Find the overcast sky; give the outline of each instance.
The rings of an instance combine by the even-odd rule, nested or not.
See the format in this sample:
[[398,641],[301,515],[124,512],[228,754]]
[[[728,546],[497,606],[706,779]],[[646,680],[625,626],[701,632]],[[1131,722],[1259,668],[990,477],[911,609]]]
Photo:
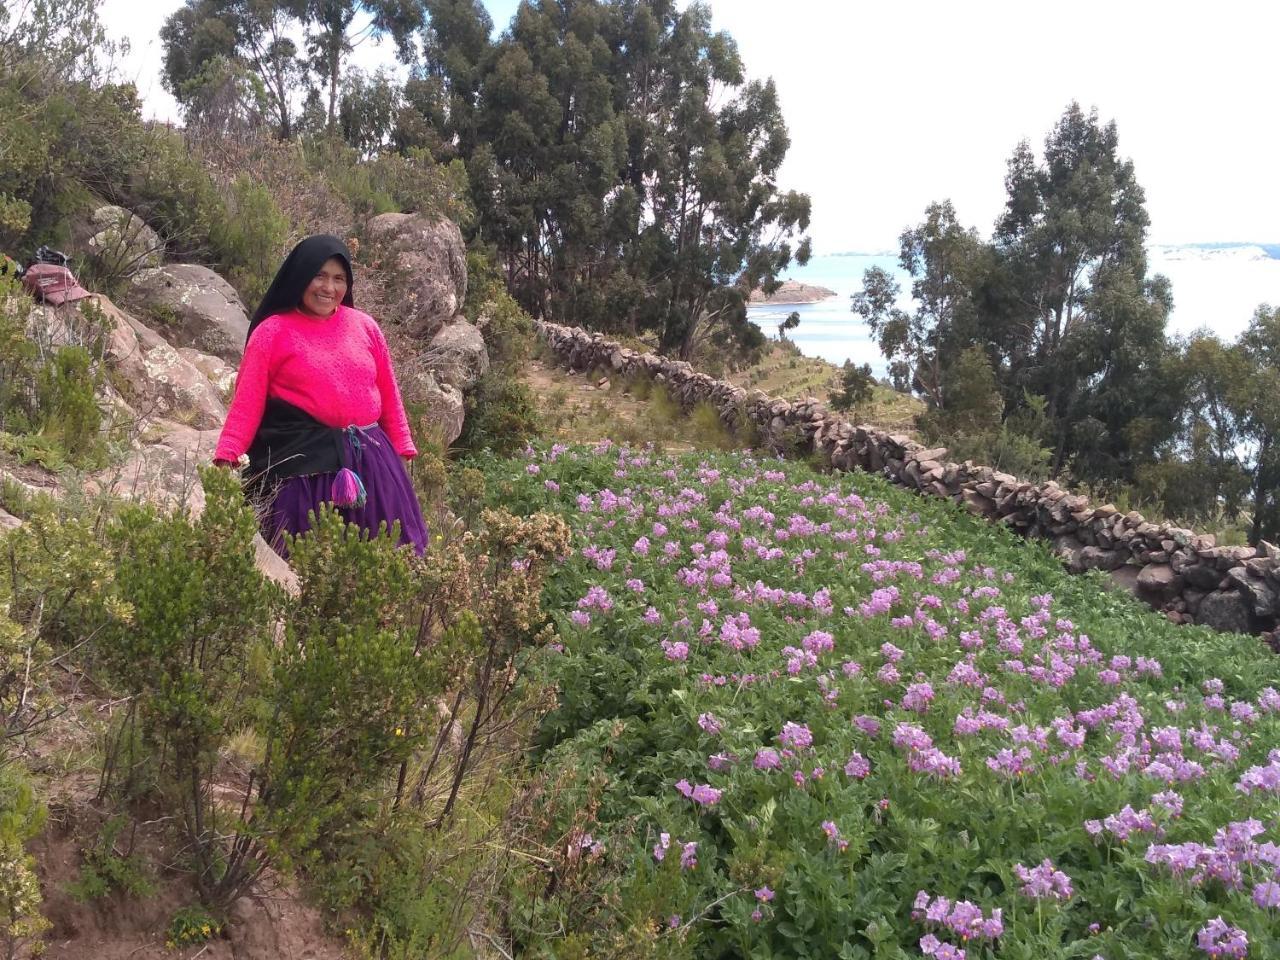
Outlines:
[[[902,228],[918,220],[929,201],[951,198],[962,220],[987,234],[1002,204],[1005,162],[1018,140],[1029,137],[1036,148],[1072,98],[1118,124],[1121,152],[1134,160],[1152,221],[1150,237],[1156,243],[1231,241],[1280,242],[1280,188],[1276,184],[1280,142],[1276,103],[1275,42],[1280,35],[1280,3],[1264,0],[1188,4],[1134,0],[1077,0],[1069,4],[1019,0],[924,0],[872,3],[849,0],[711,0],[715,23],[737,39],[750,76],[775,78],[793,143],[780,178],[784,187],[808,192],[813,198],[815,252],[892,249]],[[159,85],[159,28],[178,1],[103,0],[103,21],[118,35],[125,30],[134,48],[125,71],[137,81],[149,116],[174,117],[175,107]],[[485,0],[499,28],[508,22],[518,0]],[[370,43],[355,58],[365,67],[393,58]]]

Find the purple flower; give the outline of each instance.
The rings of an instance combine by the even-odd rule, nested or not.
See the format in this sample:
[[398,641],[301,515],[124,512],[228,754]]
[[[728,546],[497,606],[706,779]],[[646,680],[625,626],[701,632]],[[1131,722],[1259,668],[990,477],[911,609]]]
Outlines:
[[881,729],[881,723],[877,718],[867,715],[858,715],[853,718],[853,725],[865,734],[871,737],[877,737]]
[[697,865],[697,853],[698,843],[695,841],[690,841],[683,845],[681,854],[680,865],[682,869],[694,869]]
[[784,747],[801,749],[810,747],[813,742],[812,734],[807,726],[789,721],[783,724],[783,729],[777,738]]
[[667,640],[662,640],[661,645],[665,658],[672,661],[683,661],[687,659],[689,652],[689,645],[684,641],[677,641],[673,643]]
[[1255,884],[1252,894],[1253,901],[1260,908],[1280,908],[1280,882],[1272,880]]
[[717,753],[708,757],[707,765],[711,770],[719,772],[725,770],[733,763],[736,758],[731,755],[721,753]]
[[1241,929],[1230,926],[1219,916],[1208,922],[1197,934],[1197,946],[1211,957],[1219,957],[1242,958],[1247,956],[1248,944],[1247,934]]
[[759,770],[779,769],[782,765],[781,758],[776,750],[770,747],[766,747],[758,750],[754,759],[754,767]]
[[775,892],[767,885],[765,885],[753,892],[758,901],[764,903],[771,902],[775,896]]
[[1029,869],[1019,862],[1013,867],[1013,871],[1023,885],[1021,892],[1026,896],[1036,900],[1047,898],[1061,900],[1069,899],[1073,892],[1070,878],[1064,873],[1056,869],[1049,858],[1045,858],[1039,866]]
[[858,751],[853,751],[844,768],[845,775],[853,779],[861,780],[868,776],[870,769],[870,765],[866,758],[861,755]]
[[904,709],[919,713],[927,712],[929,704],[936,696],[930,683],[922,682],[909,685],[905,694],[902,699],[901,704]]
[[661,862],[664,860],[666,853],[670,846],[670,834],[665,832],[660,834],[660,841],[653,848],[653,856],[656,861]]
[[691,796],[696,803],[706,806],[711,806],[717,803],[722,795],[722,791],[705,784],[701,784],[693,788]]
[[714,735],[719,733],[722,728],[722,724],[714,714],[708,712],[700,714],[697,721],[700,728],[709,734]]

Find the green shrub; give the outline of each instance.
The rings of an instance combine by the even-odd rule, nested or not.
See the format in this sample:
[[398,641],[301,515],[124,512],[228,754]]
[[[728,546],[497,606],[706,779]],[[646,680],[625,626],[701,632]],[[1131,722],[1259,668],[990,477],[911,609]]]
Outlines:
[[703,401],[696,404],[690,411],[688,417],[688,429],[690,437],[698,447],[725,450],[735,449],[737,441],[732,432],[727,429],[721,419],[718,409],[711,403]]
[[478,382],[466,399],[466,411],[462,432],[456,444],[465,451],[475,454],[487,449],[499,457],[509,456],[522,449],[541,433],[541,419],[536,409],[533,395],[527,384],[504,371],[491,368]]
[[39,912],[42,896],[34,859],[26,850],[26,844],[42,830],[47,814],[45,807],[39,802],[31,785],[13,765],[0,765],[0,944],[8,958],[38,954],[41,949],[40,937],[52,926]]
[[102,369],[84,347],[67,346],[57,351],[41,369],[37,390],[42,417],[42,432],[45,438],[78,464],[89,466],[102,466],[105,461],[105,445],[102,433],[102,413],[98,405],[96,394],[101,385]]
[[172,950],[206,942],[219,935],[222,929],[221,923],[204,906],[194,905],[182,908],[171,919],[166,935],[166,945]]
[[829,394],[829,401],[832,408],[841,411],[850,410],[856,405],[872,398],[874,381],[870,364],[856,366],[847,359],[842,369],[838,388]]
[[232,184],[224,216],[218,218],[209,224],[210,240],[219,262],[246,303],[255,305],[266,291],[279,265],[282,250],[287,247],[292,226],[279,209],[268,187],[241,173]]
[[516,374],[527,361],[533,350],[534,338],[533,321],[514,299],[504,292],[500,291],[483,303],[479,309],[477,318],[492,366],[503,368],[510,375]]
[[276,593],[256,569],[253,539],[258,524],[234,474],[207,467],[201,475],[207,498],[204,514],[194,523],[184,514],[163,515],[149,507],[126,505],[109,534],[115,553],[115,584],[120,600],[128,605],[129,617],[106,621],[101,651],[105,666],[122,691],[132,697],[128,711],[135,716],[143,745],[152,753],[162,800],[180,819],[196,867],[196,883],[211,902],[228,903],[242,892],[247,873],[252,876],[260,864],[246,862],[251,847],[240,835],[239,811],[223,810],[208,790],[222,743],[250,714],[253,679],[248,669],[253,649],[270,644]]
[[66,887],[68,891],[76,900],[85,901],[99,899],[117,891],[133,898],[148,897],[154,893],[156,885],[145,859],[132,850],[132,841],[123,853],[116,851],[117,844],[128,821],[124,815],[118,815],[107,820],[91,846],[83,852],[83,860],[78,878]]

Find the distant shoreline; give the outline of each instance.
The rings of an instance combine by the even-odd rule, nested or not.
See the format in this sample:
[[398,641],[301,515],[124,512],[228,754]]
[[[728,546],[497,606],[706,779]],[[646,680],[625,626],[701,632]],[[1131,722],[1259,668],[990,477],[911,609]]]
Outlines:
[[822,302],[838,296],[836,292],[824,287],[793,280],[786,280],[771,294],[765,294],[760,288],[753,291],[749,300],[749,306],[803,305]]
[[785,300],[751,301],[748,306],[754,307],[792,306],[809,305],[840,297],[836,292],[831,294],[811,299]]

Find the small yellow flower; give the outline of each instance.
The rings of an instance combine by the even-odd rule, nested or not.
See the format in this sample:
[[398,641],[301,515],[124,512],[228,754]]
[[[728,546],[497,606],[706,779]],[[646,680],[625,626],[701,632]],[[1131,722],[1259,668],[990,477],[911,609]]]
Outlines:
[[403,729],[398,726],[395,730],[395,736],[400,737],[404,735]]

